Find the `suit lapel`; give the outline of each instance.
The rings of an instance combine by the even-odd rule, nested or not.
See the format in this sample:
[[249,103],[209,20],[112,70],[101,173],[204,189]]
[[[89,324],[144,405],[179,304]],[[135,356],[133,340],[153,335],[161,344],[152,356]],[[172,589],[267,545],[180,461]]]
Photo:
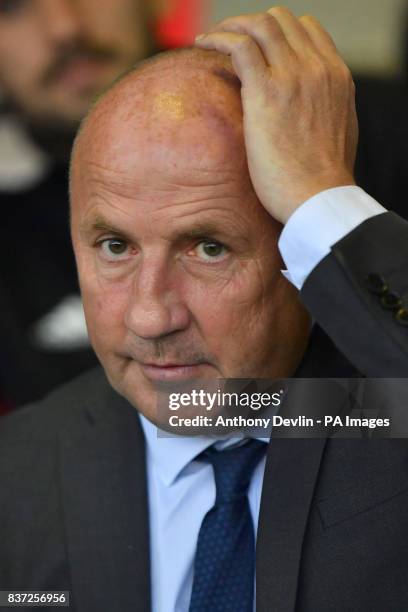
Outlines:
[[[327,439],[324,431],[320,438],[310,439],[277,438],[272,431],[272,438],[269,446],[264,478],[258,528],[256,581],[257,585],[257,612],[293,612],[296,606],[297,590],[303,543],[310,509]],[[319,328],[314,328],[308,350],[302,363],[290,388],[288,403],[285,407],[283,416],[307,414],[310,407],[310,397],[314,395],[313,384],[304,379],[315,377],[325,378],[344,377],[354,377],[358,375],[354,368],[338,353],[329,339]],[[342,394],[332,395],[331,414],[337,414],[345,408],[346,397]]]
[[143,433],[136,413],[127,402],[114,393],[105,382],[100,401],[82,410],[79,418],[73,419],[61,436],[60,443],[60,463],[66,540],[72,580],[72,597],[76,612],[99,612],[103,610],[120,610],[124,612],[146,611],[150,609],[150,590],[147,491]]
[[304,534],[313,493],[326,440],[322,439],[272,439],[268,453],[264,479],[258,529],[257,554],[257,572],[256,576],[257,590],[257,612],[291,612],[295,609],[299,568]]

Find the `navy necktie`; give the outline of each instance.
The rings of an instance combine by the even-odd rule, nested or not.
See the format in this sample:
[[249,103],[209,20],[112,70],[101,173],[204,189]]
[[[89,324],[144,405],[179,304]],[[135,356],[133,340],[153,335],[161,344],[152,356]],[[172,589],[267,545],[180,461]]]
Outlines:
[[204,517],[199,533],[194,565],[194,576],[192,594],[189,612],[253,612],[254,595],[255,549],[254,529],[247,496],[248,487],[253,472],[266,450],[266,444],[256,440],[251,440],[243,445],[217,452],[212,446],[199,456],[197,460],[207,461],[213,466],[216,488],[216,496],[215,505]]

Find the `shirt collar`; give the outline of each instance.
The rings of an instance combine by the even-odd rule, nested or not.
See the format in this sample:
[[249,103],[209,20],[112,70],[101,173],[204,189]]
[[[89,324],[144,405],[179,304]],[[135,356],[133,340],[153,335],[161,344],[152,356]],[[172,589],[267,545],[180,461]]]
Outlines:
[[[162,430],[139,413],[139,416],[146,440],[148,456],[157,467],[159,475],[166,486],[171,486],[176,480],[185,467],[198,455],[210,446],[214,444],[221,450],[221,449],[239,442],[239,438],[235,436],[216,437],[204,436],[189,436],[173,435]],[[263,437],[256,438],[265,442],[269,442],[269,438]]]

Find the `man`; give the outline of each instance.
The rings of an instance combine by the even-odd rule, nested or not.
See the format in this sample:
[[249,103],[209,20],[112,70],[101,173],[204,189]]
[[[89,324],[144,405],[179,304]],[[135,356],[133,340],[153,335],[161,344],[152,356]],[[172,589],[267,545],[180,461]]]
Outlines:
[[[232,438],[218,442],[208,438],[157,438],[156,389],[195,379],[346,375],[401,375],[407,365],[406,311],[403,307],[407,226],[353,185],[356,126],[352,80],[328,35],[311,16],[299,20],[282,7],[264,13],[227,19],[198,41],[201,50],[172,53],[146,63],[120,81],[96,106],[81,129],[73,155],[71,179],[73,238],[90,337],[104,370],[87,375],[38,404],[3,420],[0,444],[1,522],[0,584],[2,589],[70,590],[73,610],[167,611],[232,610],[257,611],[404,610],[408,604],[406,538],[407,446],[405,441],[350,439],[283,440],[273,436],[265,459],[260,441],[237,445]],[[293,286],[303,287],[300,296],[352,363],[339,354],[320,354],[313,340],[306,350],[311,321]],[[245,482],[236,498],[223,497],[243,453],[256,448],[257,456],[241,466]],[[277,244],[280,223],[286,224],[279,241],[292,283],[282,276]],[[220,478],[220,465],[228,456],[236,458]],[[384,310],[392,301],[391,289],[402,292],[392,310]],[[257,532],[255,596],[254,526]],[[232,64],[215,50],[232,57]]]
[[0,144],[0,195],[3,214],[3,235],[0,270],[1,311],[0,389],[9,401],[17,405],[39,398],[52,388],[76,375],[95,362],[86,333],[68,227],[67,179],[69,154],[77,127],[93,99],[121,73],[154,51],[154,41],[149,25],[156,3],[139,0],[1,0],[0,5],[0,87],[4,103]]

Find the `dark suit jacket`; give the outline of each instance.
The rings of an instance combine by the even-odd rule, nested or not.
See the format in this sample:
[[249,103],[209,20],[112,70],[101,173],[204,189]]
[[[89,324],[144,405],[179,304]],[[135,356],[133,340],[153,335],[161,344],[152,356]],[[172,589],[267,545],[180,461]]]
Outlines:
[[[109,387],[102,370],[97,370],[56,392],[41,403],[21,410],[0,421],[0,589],[70,590],[74,612],[149,612],[150,606],[148,517],[144,441],[137,413]],[[273,439],[268,451],[261,504],[257,546],[257,612],[369,612],[404,612],[408,607],[408,446],[405,440],[323,438],[319,439]],[[383,274],[395,290],[407,294],[408,225],[393,214],[387,214],[367,222],[335,246],[333,253],[310,275],[303,291],[304,301],[346,356],[366,375],[402,375],[408,368],[408,329],[397,322],[392,312],[384,309],[365,279],[368,272]],[[356,376],[356,371],[331,345],[329,340],[318,330],[297,376]]]

